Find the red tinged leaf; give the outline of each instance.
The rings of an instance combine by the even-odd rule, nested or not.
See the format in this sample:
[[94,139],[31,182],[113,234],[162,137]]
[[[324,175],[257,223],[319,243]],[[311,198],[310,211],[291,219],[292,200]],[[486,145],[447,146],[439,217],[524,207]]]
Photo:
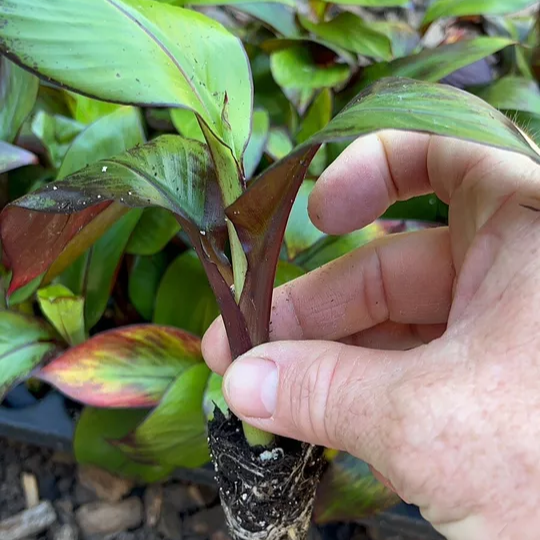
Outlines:
[[[54,261],[58,258],[76,236],[85,228],[85,242],[79,242],[80,255],[94,241],[115,221],[127,210],[117,206],[115,212],[103,212],[110,206],[111,202],[105,202],[79,212],[71,214],[52,214],[40,212],[34,212],[15,206],[7,206],[0,216],[0,237],[4,254],[3,262],[8,269],[12,270],[13,277],[8,290],[8,295],[27,284],[37,277],[46,272]],[[92,223],[92,227],[87,226]]]
[[37,377],[53,385],[73,399],[95,407],[134,408],[152,407],[157,404],[175,379],[187,369],[202,362],[200,339],[179,329],[163,326],[145,324],[125,327],[98,334],[79,346],[71,348],[39,371]]

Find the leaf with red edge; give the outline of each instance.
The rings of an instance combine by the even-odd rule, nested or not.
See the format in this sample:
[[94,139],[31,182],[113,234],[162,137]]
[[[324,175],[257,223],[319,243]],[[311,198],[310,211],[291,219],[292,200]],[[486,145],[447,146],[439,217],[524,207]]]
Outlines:
[[475,96],[451,87],[407,79],[391,78],[381,80],[368,88],[356,98],[324,128],[285,158],[268,169],[251,184],[246,192],[226,210],[227,216],[234,223],[248,259],[248,269],[240,303],[254,345],[266,342],[268,337],[272,291],[274,276],[289,213],[310,161],[322,143],[347,140],[384,129],[396,129],[429,133],[464,139],[521,153],[540,163],[540,156],[529,144],[518,129],[503,115]]
[[48,382],[73,399],[95,407],[134,408],[151,407],[157,404],[174,380],[187,369],[202,362],[199,338],[175,328],[163,326],[142,324],[124,327],[98,334],[80,345],[72,348],[40,370],[37,376],[42,380]]

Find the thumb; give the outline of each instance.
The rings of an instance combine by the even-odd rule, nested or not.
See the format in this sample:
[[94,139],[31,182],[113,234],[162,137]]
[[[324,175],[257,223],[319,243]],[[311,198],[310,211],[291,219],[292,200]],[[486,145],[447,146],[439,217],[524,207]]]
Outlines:
[[391,416],[389,395],[407,366],[412,364],[410,356],[416,351],[402,352],[364,349],[333,342],[315,341],[283,341],[258,346],[232,363],[225,375],[223,388],[229,406],[238,417],[256,427],[277,434],[329,447],[346,450],[376,466],[383,459],[386,446],[384,428]]

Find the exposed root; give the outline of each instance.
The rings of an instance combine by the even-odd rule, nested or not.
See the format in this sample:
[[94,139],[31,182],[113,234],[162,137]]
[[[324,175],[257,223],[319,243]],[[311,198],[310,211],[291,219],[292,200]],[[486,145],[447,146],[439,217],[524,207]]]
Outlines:
[[250,447],[245,440],[239,420],[235,417],[227,418],[216,408],[214,419],[210,424],[210,434],[209,441],[222,503],[231,535],[236,540],[304,540],[307,536],[312,514],[315,493],[324,465],[323,448],[278,437],[272,447]]

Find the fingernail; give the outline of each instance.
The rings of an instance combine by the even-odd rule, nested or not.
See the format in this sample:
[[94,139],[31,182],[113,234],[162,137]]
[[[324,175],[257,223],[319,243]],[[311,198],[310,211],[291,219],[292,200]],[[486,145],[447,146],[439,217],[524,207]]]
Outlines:
[[268,418],[272,416],[276,407],[278,379],[278,371],[274,362],[265,359],[252,357],[245,357],[235,361],[225,374],[224,387],[227,400],[232,409],[241,416],[257,418]]

